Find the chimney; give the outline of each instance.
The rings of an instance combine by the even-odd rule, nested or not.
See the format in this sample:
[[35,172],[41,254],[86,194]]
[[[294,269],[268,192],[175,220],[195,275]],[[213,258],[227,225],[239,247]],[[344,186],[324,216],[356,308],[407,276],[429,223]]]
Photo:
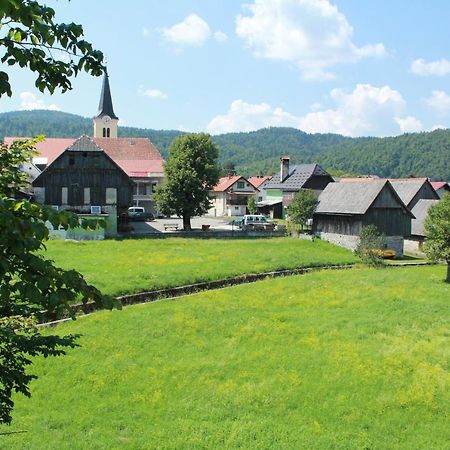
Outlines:
[[288,177],[289,173],[289,167],[290,157],[288,156],[284,156],[280,158],[281,163],[280,172],[280,182],[284,182],[284,180]]

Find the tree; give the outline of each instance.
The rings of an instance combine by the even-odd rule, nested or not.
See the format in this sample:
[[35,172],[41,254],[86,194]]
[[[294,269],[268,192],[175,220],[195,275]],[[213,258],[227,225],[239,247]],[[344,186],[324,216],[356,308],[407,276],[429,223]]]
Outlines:
[[255,198],[255,196],[250,196],[247,203],[247,208],[250,214],[256,214],[258,211],[257,202]]
[[[30,0],[1,0],[0,5],[0,19],[1,29],[0,42],[1,62],[10,66],[18,64],[22,68],[28,68],[37,75],[35,85],[41,91],[47,90],[52,94],[57,87],[64,92],[71,88],[70,78],[77,75],[82,69],[91,74],[97,76],[103,73],[103,55],[100,51],[93,49],[92,44],[82,39],[83,33],[83,26],[73,23],[67,24],[54,22],[55,11],[51,8]],[[9,76],[3,69],[0,73],[0,97],[5,94],[12,96],[12,91]]]
[[164,167],[165,181],[156,189],[155,196],[159,211],[167,215],[175,214],[183,218],[183,227],[185,231],[191,230],[190,218],[195,216],[205,214],[210,207],[209,192],[217,183],[219,176],[219,168],[217,163],[218,149],[208,134],[188,134],[176,138],[172,143],[169,149],[169,158]]
[[309,218],[312,219],[313,215],[314,209],[317,203],[317,201],[312,191],[306,189],[302,189],[295,194],[291,202],[287,208],[290,224],[299,225],[302,231]]
[[378,266],[384,265],[381,251],[385,248],[386,242],[386,237],[378,229],[376,225],[372,224],[362,227],[359,236],[359,242],[355,252],[362,260],[366,264],[377,267]]
[[[12,396],[13,390],[30,396],[28,385],[35,376],[26,372],[32,356],[39,355],[47,356],[64,354],[64,348],[76,346],[76,336],[41,335],[36,325],[41,320],[56,318],[62,315],[74,316],[70,304],[80,300],[84,303],[90,301],[110,308],[117,303],[109,297],[104,296],[94,287],[87,284],[82,275],[72,270],[68,271],[55,267],[52,261],[46,260],[40,251],[44,249],[49,233],[46,222],[66,228],[80,225],[78,218],[67,212],[58,213],[50,208],[15,199],[19,190],[26,182],[24,173],[20,169],[20,164],[30,160],[36,140],[17,141],[9,147],[0,144],[0,423],[10,423],[13,404]],[[71,88],[70,78],[77,75],[82,68],[94,76],[103,73],[102,53],[93,49],[90,43],[80,39],[83,34],[82,26],[74,24],[59,24],[54,22],[54,10],[29,0],[1,0],[0,5],[0,19],[1,29],[0,46],[1,62],[10,66],[17,64],[22,68],[27,67],[37,75],[36,86],[40,91],[49,90],[52,94],[57,87],[64,91]],[[0,97],[5,94],[13,95],[8,75],[5,71],[0,71]],[[55,55],[62,56],[61,52],[70,55],[69,59],[59,60]],[[85,221],[80,226],[91,227],[99,224]]]
[[424,246],[424,251],[429,258],[435,261],[440,260],[444,260],[447,265],[447,269],[446,282],[450,283],[450,194],[446,194],[437,204],[433,205],[429,208],[427,217],[425,221],[425,228],[426,240]]

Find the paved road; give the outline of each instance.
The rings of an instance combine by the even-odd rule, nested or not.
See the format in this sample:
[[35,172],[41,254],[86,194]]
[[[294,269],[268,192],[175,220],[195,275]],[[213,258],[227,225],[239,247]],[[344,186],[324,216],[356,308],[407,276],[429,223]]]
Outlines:
[[[134,221],[130,223],[133,228],[132,234],[138,234],[169,233],[175,230],[169,230],[165,231],[164,226],[165,224],[178,225],[178,229],[182,230],[183,226],[182,219],[175,217],[159,219],[149,222],[140,222]],[[212,231],[226,230],[231,231],[233,226],[229,225],[230,219],[228,218],[224,219],[222,218],[202,216],[204,217],[196,217],[191,220],[191,226],[193,231],[202,231],[202,225],[210,225],[210,230]],[[238,229],[234,226],[234,230]]]

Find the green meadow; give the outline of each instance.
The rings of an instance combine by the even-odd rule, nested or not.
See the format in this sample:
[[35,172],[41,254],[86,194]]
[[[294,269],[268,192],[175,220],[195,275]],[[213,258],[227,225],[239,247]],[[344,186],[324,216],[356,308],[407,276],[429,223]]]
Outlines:
[[349,251],[319,240],[311,242],[293,238],[284,237],[269,239],[187,239],[181,238],[90,241],[48,241],[46,256],[55,261],[58,266],[68,269],[75,269],[81,272],[88,281],[107,294],[118,295],[138,292],[230,277],[243,274],[302,267],[321,266],[332,264],[346,264],[356,262],[356,257]]
[[32,382],[32,399],[16,396],[16,406],[12,427],[0,427],[0,448],[11,449],[269,449],[447,449],[450,441],[449,414],[450,397],[449,352],[450,285],[443,282],[445,267],[441,266],[374,269],[358,268],[342,271],[326,271],[275,279],[182,297],[176,300],[127,307],[120,311],[102,311],[50,329],[52,333],[79,333],[81,347],[69,350],[67,356],[55,358],[36,358],[33,368],[40,378]]

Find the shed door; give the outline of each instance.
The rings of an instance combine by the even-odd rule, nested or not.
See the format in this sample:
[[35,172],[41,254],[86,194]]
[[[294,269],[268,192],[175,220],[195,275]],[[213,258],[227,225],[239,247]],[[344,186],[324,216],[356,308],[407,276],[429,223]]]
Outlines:
[[72,206],[74,206],[83,205],[84,203],[83,193],[83,189],[77,184],[72,184],[69,189],[69,195],[68,204]]

